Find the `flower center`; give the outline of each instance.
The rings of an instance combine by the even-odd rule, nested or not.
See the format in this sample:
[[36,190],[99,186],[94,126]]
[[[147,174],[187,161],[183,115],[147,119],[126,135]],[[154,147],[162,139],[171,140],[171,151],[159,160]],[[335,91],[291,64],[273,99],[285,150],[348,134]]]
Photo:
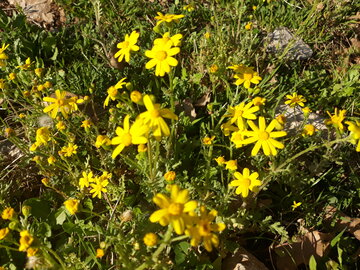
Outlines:
[[127,146],[131,145],[132,141],[132,137],[131,134],[127,133],[126,132],[123,136],[122,141],[122,145],[123,143],[126,147]]
[[203,225],[202,223],[200,227],[199,225],[199,234],[202,236],[206,236],[210,234],[211,232],[211,231],[210,227],[208,223],[204,223]]
[[183,212],[183,204],[177,203],[174,203],[170,204],[170,205],[168,209],[170,215],[178,216],[179,215]]
[[259,139],[262,140],[267,140],[269,137],[269,133],[265,131],[261,131],[259,134]]
[[151,118],[156,118],[160,116],[160,114],[159,110],[155,109],[150,112]]
[[112,97],[115,97],[118,93],[118,91],[115,87],[111,86],[108,90],[108,95]]
[[252,181],[248,178],[244,178],[243,180],[242,178],[242,184],[241,185],[247,188],[250,186],[251,182]]
[[243,75],[245,80],[248,81],[250,81],[252,79],[253,75],[250,73],[244,73]]
[[128,48],[129,46],[129,42],[128,41],[124,41],[123,44],[123,48]]
[[158,51],[156,54],[156,58],[160,61],[162,61],[166,59],[167,58],[167,54],[166,51]]

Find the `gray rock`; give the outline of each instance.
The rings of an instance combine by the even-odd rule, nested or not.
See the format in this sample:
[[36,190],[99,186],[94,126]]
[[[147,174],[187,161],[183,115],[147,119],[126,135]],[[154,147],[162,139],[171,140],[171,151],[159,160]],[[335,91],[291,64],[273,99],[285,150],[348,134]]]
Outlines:
[[49,116],[47,115],[43,115],[39,117],[38,116],[37,122],[38,120],[38,125],[41,127],[52,127],[54,123],[53,119]]
[[286,59],[293,60],[304,60],[308,59],[312,56],[313,52],[309,45],[308,45],[300,38],[296,37],[291,33],[289,29],[284,27],[275,29],[272,33],[267,36],[266,40],[268,44],[265,50],[270,53],[281,54],[286,50],[288,50],[285,56]]

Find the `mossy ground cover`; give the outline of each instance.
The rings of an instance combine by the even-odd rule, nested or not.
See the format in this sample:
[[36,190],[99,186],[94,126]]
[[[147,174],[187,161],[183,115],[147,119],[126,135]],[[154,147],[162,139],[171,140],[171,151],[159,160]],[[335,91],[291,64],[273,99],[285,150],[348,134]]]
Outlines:
[[[5,2],[0,5],[0,96],[1,106],[0,241],[0,269],[196,269],[229,269],[229,258],[241,248],[254,255],[253,260],[271,269],[357,269],[359,239],[360,137],[359,47],[359,3],[348,0],[269,1],[258,0],[210,1],[56,0],[57,10],[66,15],[61,20],[57,12],[52,26],[26,19],[26,12]],[[284,28],[296,38],[275,54],[269,50],[269,34]],[[300,38],[312,52],[311,56],[293,60],[292,47]]]

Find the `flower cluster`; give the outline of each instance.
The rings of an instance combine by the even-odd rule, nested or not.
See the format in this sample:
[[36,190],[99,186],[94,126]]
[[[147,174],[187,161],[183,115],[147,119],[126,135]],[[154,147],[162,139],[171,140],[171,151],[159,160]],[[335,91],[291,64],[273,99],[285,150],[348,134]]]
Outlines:
[[255,85],[259,84],[262,79],[258,74],[258,72],[254,71],[254,68],[245,66],[242,64],[238,65],[234,65],[227,68],[232,69],[235,73],[232,77],[236,79],[235,84],[236,85],[243,85],[246,89],[250,89],[251,88],[251,84],[255,84]]

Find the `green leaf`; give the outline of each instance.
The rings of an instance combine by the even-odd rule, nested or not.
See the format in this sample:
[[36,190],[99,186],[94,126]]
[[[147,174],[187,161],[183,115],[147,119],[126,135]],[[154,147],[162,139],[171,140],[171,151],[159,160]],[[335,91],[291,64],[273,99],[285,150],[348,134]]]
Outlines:
[[40,222],[37,232],[37,234],[41,236],[47,237],[51,237],[52,234],[50,225],[48,223],[44,222],[42,222],[41,224]]
[[66,219],[66,216],[67,218],[66,212],[64,208],[60,208],[55,214],[56,224],[61,225],[63,224]]
[[309,264],[309,266],[310,270],[316,270],[317,268],[317,264],[315,259],[313,255],[310,257]]
[[331,244],[330,242],[331,247],[333,247],[340,241],[341,237],[345,231],[346,229],[346,228],[342,230],[336,237],[332,239]]
[[34,217],[42,219],[44,219],[49,215],[51,210],[50,206],[50,202],[48,201],[37,198],[33,198],[26,200],[23,205],[27,205],[31,207],[31,213]]
[[93,209],[93,203],[91,199],[92,198],[86,198],[83,203],[84,207],[85,208],[90,210],[91,212]]
[[338,244],[337,248],[338,254],[338,260],[340,264],[340,267],[342,267],[342,255],[343,251]]

